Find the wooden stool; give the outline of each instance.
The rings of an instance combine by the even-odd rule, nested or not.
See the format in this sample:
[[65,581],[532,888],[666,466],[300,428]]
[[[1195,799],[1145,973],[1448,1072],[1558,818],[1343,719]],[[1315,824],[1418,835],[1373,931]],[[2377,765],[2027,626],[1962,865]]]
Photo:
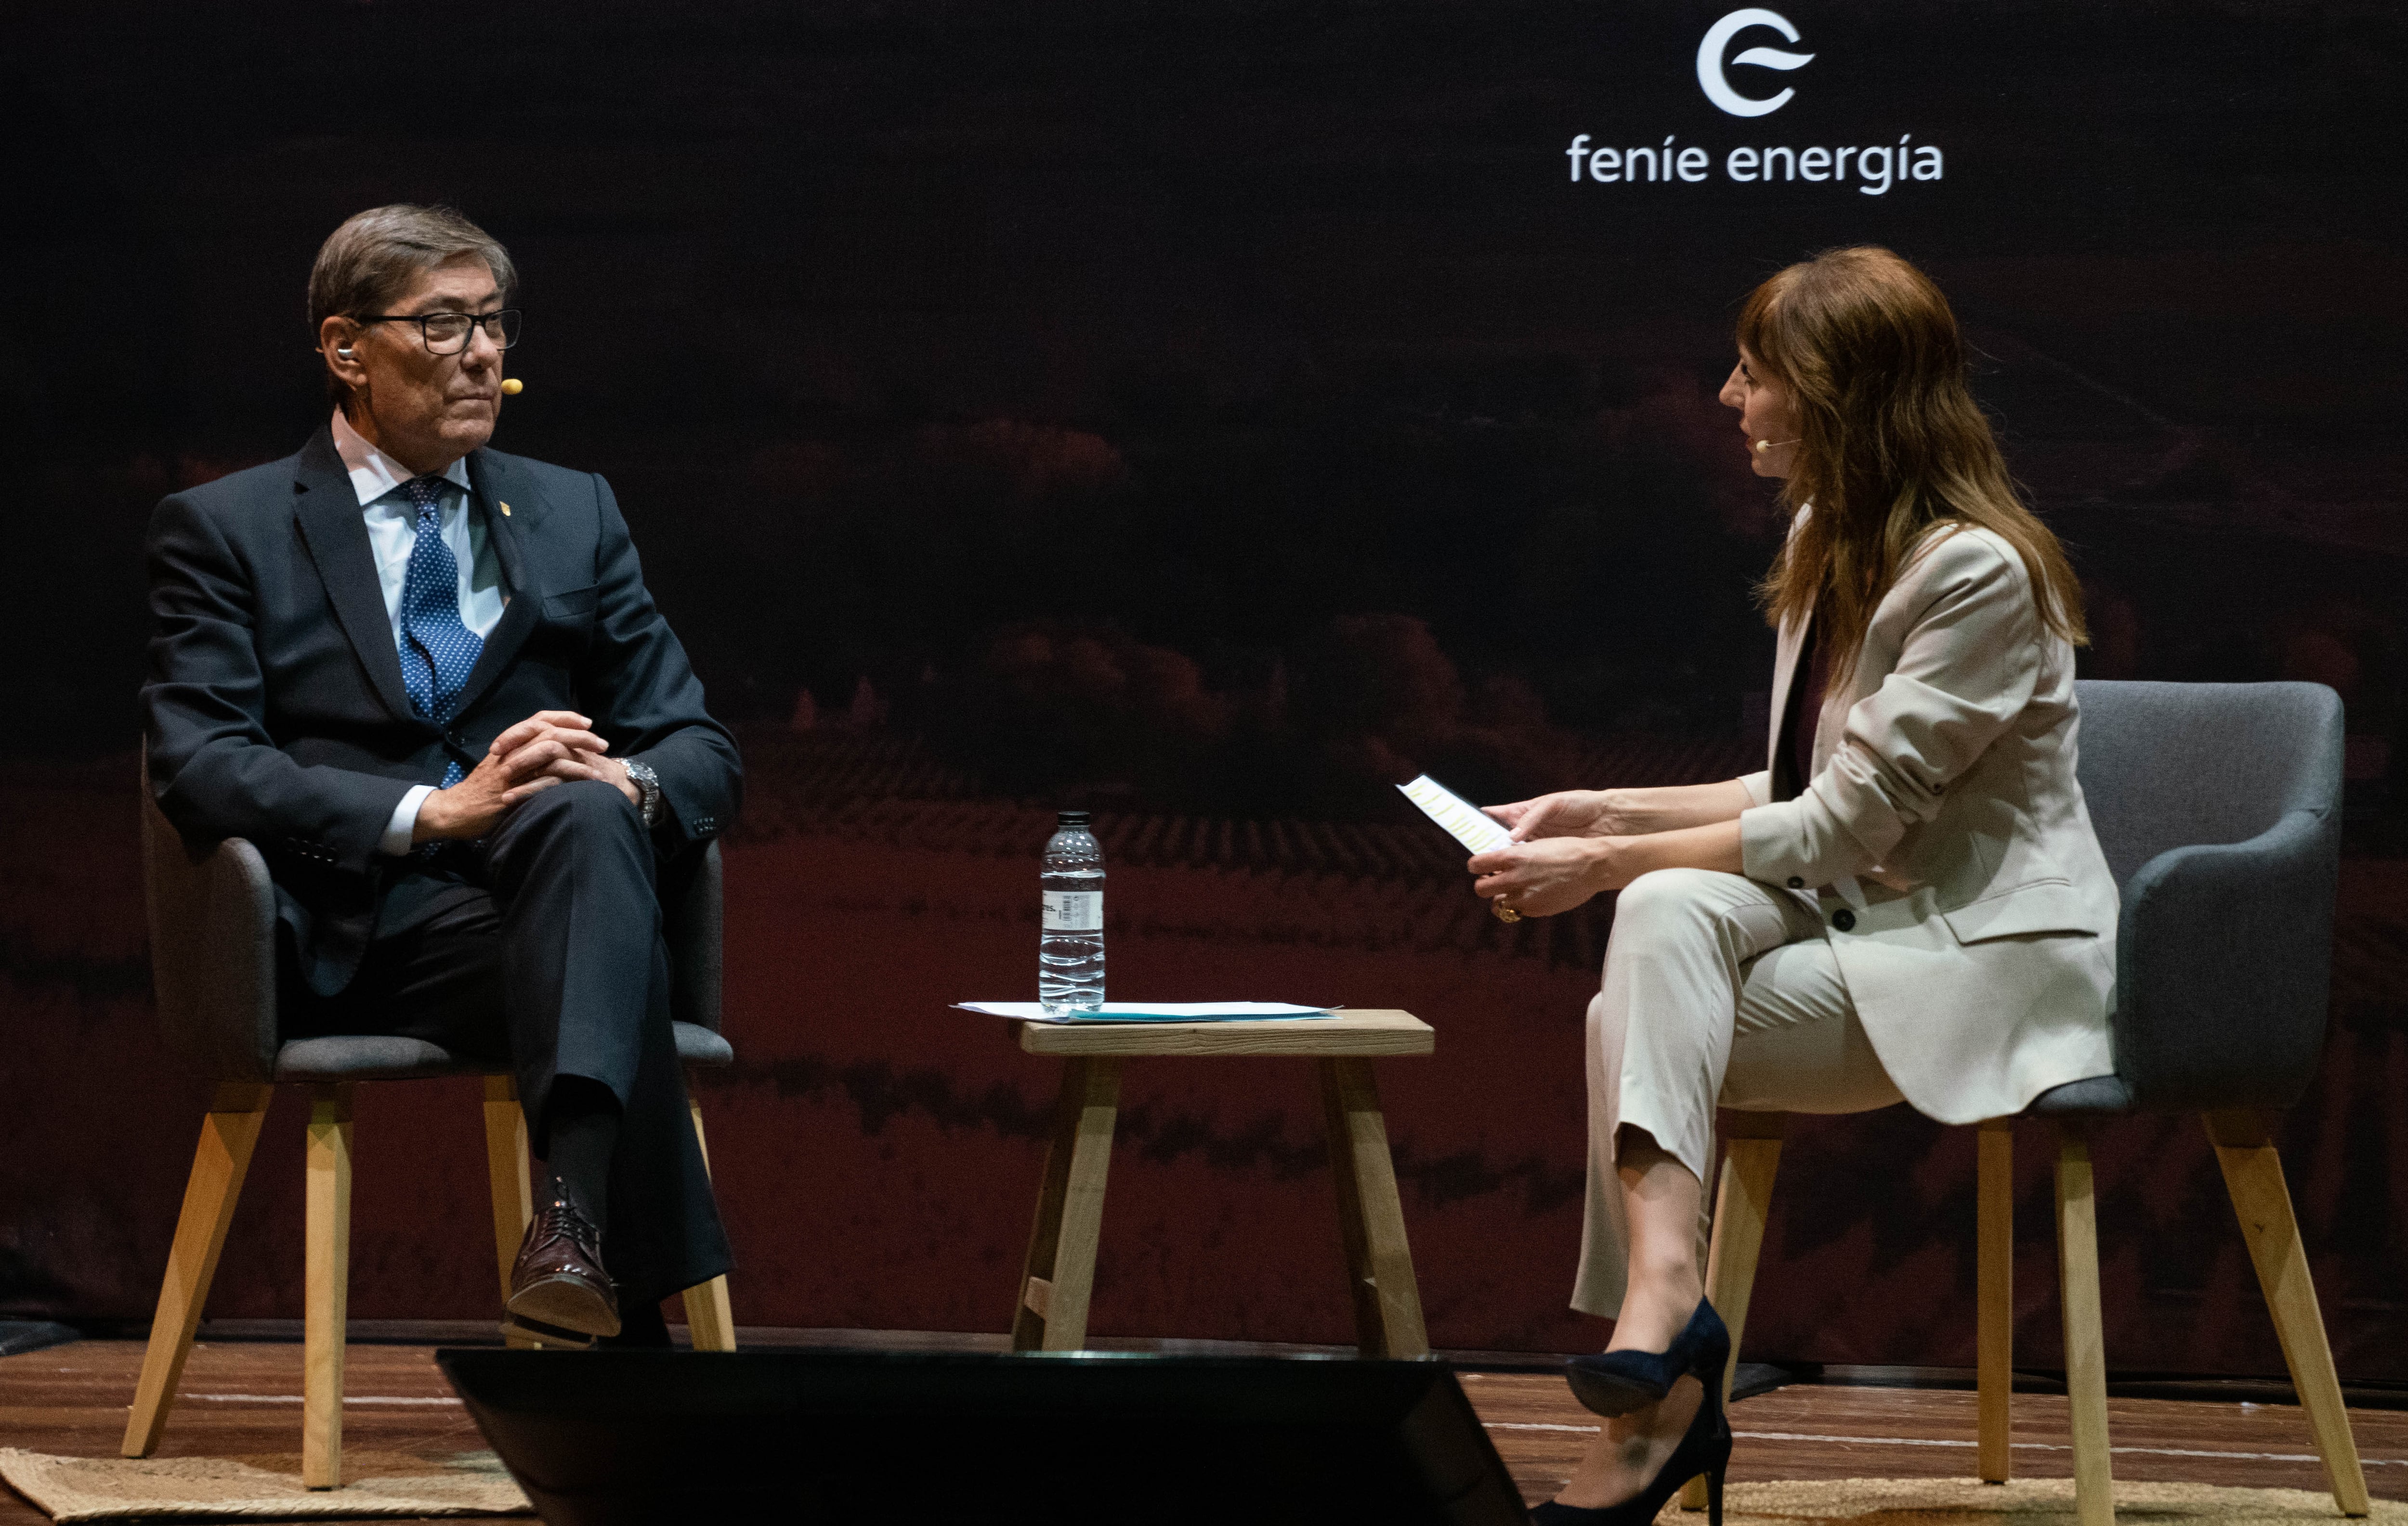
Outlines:
[[1432,1053],[1435,1031],[1407,1012],[1346,1010],[1332,1018],[1192,1022],[1061,1024],[1018,1022],[1020,1046],[1028,1053],[1065,1056],[1063,1084],[1012,1329],[1014,1351],[1083,1349],[1123,1059],[1137,1056],[1290,1056],[1316,1058],[1361,1353],[1367,1357],[1418,1358],[1429,1351],[1370,1058]]
[[[274,1090],[271,1084],[221,1083],[203,1126],[121,1449],[125,1457],[150,1457],[162,1439]],[[342,1487],[342,1421],[350,1252],[354,1082],[313,1082],[306,1151],[302,1478],[309,1490]],[[507,1303],[516,1254],[533,1211],[525,1122],[512,1077],[484,1077],[484,1124],[500,1296]],[[694,1349],[733,1351],[737,1343],[724,1275],[682,1292]],[[689,1097],[690,1117],[709,1167],[701,1115]],[[538,1343],[513,1335],[506,1344],[532,1349]]]

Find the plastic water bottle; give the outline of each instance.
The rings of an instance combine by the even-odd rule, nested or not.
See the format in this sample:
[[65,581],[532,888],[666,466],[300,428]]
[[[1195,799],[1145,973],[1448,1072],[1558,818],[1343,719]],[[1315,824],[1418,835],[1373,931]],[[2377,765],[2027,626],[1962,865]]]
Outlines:
[[1103,911],[1105,872],[1100,847],[1090,829],[1090,812],[1063,810],[1044,851],[1041,869],[1042,909],[1039,973],[1039,997],[1047,1014],[1095,1010],[1103,1004],[1105,989]]

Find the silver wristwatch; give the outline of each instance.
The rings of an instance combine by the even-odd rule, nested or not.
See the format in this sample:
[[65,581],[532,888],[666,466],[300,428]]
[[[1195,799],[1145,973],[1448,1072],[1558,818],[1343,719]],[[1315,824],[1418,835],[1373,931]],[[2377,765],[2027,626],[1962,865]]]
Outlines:
[[660,818],[662,803],[662,791],[658,776],[651,766],[636,759],[625,759],[621,761],[626,775],[638,787],[640,797],[640,815],[643,825],[649,830],[656,826]]

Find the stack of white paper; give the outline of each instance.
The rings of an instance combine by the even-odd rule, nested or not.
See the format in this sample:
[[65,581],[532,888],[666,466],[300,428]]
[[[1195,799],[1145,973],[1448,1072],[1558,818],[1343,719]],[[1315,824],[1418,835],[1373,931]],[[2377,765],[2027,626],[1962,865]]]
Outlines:
[[1094,1011],[1050,1014],[1037,1002],[971,1002],[953,1004],[957,1009],[1045,1023],[1087,1022],[1183,1022],[1248,1020],[1323,1018],[1335,1015],[1333,1007],[1255,1002],[1191,1003],[1106,1003]]

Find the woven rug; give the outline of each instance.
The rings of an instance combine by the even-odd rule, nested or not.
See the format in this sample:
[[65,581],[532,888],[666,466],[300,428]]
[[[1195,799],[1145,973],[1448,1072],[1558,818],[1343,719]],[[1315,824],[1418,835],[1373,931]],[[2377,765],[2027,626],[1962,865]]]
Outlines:
[[151,1519],[278,1520],[530,1515],[530,1504],[491,1451],[432,1454],[345,1448],[344,1489],[314,1491],[303,1487],[297,1452],[240,1457],[143,1459],[63,1457],[0,1448],[0,1477],[60,1523]]
[[[2076,1516],[2071,1479],[2020,1479],[1995,1486],[1970,1479],[1860,1479],[1733,1483],[1725,1490],[1726,1519],[1767,1526],[1788,1522],[1847,1522],[1851,1526],[2074,1526]],[[2118,1480],[2114,1490],[2119,1522],[2155,1526],[2339,1526],[2343,1519],[2329,1492]],[[2370,1520],[2374,1525],[2408,1526],[2408,1504],[2376,1499]],[[1681,1515],[1675,1503],[1660,1519],[1696,1526],[1703,1515]]]

